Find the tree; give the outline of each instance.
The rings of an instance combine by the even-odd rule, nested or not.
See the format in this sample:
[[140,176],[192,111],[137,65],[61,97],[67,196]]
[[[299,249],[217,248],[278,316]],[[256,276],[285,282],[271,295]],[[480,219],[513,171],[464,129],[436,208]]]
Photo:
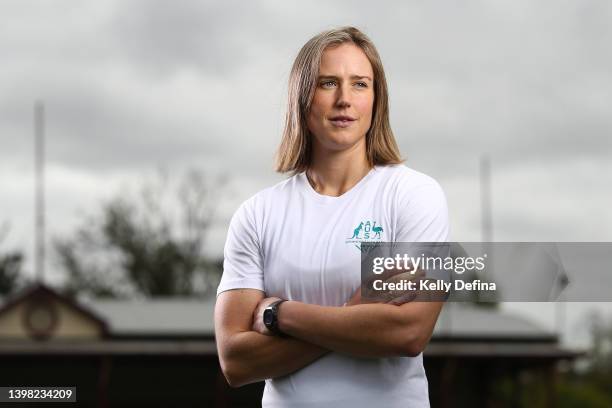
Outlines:
[[[18,288],[20,281],[22,264],[23,262],[23,254],[18,251],[14,250],[0,254],[0,295],[6,295],[12,293]],[[0,243],[2,242],[8,233],[9,227],[5,222],[0,228]]]
[[558,399],[560,407],[612,407],[612,320],[597,311],[592,311],[585,319],[589,324],[591,343],[585,360],[575,365],[573,369],[563,375],[558,386],[559,395]]
[[226,181],[224,175],[211,181],[200,171],[192,170],[184,174],[179,183],[172,183],[167,174],[161,171],[156,180],[147,182],[136,196],[121,194],[102,205],[100,215],[88,217],[71,238],[55,240],[55,246],[60,264],[69,276],[63,289],[72,294],[78,293],[99,297],[145,297],[177,295],[182,296],[204,296],[214,292],[221,273],[217,263],[207,258],[203,252],[206,236],[213,221],[221,187]]
[[612,401],[612,319],[603,315],[597,311],[592,311],[589,317],[591,337],[591,347],[589,351],[589,359],[590,365],[586,375],[589,381],[601,389],[607,391]]

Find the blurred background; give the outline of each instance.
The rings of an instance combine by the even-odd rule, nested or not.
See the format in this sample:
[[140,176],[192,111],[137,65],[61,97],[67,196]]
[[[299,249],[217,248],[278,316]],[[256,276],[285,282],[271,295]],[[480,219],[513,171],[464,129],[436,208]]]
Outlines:
[[[390,90],[391,123],[407,165],[437,178],[448,196],[453,241],[612,241],[612,121],[610,98],[612,94],[612,3],[602,0],[547,1],[387,2],[375,5],[362,1],[307,2],[257,1],[3,1],[0,10],[0,338],[3,385],[78,385],[77,395],[98,406],[168,405],[152,389],[171,398],[177,394],[151,385],[169,383],[183,392],[184,406],[259,406],[261,384],[230,390],[218,372],[211,309],[221,269],[223,245],[230,217],[243,200],[286,177],[273,172],[273,159],[283,125],[288,74],[295,55],[307,39],[326,28],[354,24],[370,36],[383,58]],[[426,356],[433,406],[612,406],[612,303],[508,303],[491,306],[461,305],[445,310]],[[27,380],[26,364],[39,365],[38,381]],[[488,384],[476,394],[472,381]]]

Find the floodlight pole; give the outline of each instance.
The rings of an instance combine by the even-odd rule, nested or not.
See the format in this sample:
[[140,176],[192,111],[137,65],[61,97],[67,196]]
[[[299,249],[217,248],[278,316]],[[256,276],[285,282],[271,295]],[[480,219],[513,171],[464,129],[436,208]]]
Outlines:
[[45,207],[44,184],[44,163],[45,159],[44,128],[44,105],[42,101],[36,101],[34,106],[35,136],[35,237],[35,268],[36,278],[38,282],[42,283],[44,279],[45,267]]

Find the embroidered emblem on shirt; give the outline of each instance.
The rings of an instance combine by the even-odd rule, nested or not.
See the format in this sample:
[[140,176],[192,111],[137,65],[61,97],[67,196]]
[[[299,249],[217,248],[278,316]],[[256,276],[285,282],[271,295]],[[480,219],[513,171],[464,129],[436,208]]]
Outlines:
[[376,221],[365,220],[367,221],[361,221],[354,229],[351,237],[346,238],[346,244],[353,244],[360,250],[360,242],[376,242],[382,240],[382,234],[384,230],[382,226],[378,225]]

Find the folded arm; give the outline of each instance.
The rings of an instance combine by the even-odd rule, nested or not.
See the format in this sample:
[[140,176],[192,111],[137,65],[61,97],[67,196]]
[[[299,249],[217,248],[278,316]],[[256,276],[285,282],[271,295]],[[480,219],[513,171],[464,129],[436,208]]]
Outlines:
[[222,370],[230,386],[237,387],[250,383],[283,376],[291,373],[311,363],[329,351],[319,346],[293,338],[283,338],[260,334],[252,329],[252,319],[253,311],[264,297],[264,293],[254,289],[239,289],[223,292],[218,296],[215,311],[215,332],[219,358]]
[[284,302],[279,309],[279,329],[292,337],[285,338],[273,336],[262,323],[263,308],[277,298],[265,298],[264,292],[253,289],[240,289],[223,292],[218,296],[215,311],[215,332],[221,368],[229,384],[234,387],[271,378],[281,377],[294,372],[310,364],[331,350],[342,353],[363,357],[414,356],[421,352],[429,340],[442,305],[442,302],[417,302],[390,304],[361,304],[360,290],[356,292],[345,307],[327,307],[292,301]]
[[415,356],[423,351],[431,336],[443,302],[411,302],[398,306],[387,304],[362,304],[346,307],[329,307],[290,301],[282,303],[279,314],[279,329],[288,335],[333,351],[363,357]]

